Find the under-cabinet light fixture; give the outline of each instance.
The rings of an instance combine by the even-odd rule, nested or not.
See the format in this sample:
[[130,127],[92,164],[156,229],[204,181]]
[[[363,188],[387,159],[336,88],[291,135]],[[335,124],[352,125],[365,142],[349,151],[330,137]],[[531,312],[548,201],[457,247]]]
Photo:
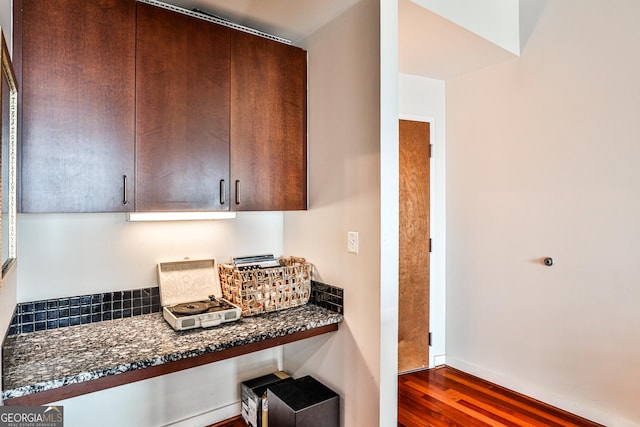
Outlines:
[[228,219],[232,219],[236,218],[236,212],[131,212],[127,214],[127,220],[132,222],[141,221],[172,221],[195,220],[207,220]]

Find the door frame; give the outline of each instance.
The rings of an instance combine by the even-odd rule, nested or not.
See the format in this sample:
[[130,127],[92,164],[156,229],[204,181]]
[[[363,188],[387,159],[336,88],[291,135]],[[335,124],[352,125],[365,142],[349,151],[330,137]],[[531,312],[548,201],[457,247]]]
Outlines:
[[432,147],[432,153],[430,161],[430,234],[432,241],[432,251],[430,255],[429,330],[432,334],[432,339],[429,351],[429,368],[445,364],[446,360],[445,345],[446,323],[446,212],[445,185],[445,160],[444,123],[439,123],[434,117],[399,113],[399,120],[407,120],[430,123],[430,143]]

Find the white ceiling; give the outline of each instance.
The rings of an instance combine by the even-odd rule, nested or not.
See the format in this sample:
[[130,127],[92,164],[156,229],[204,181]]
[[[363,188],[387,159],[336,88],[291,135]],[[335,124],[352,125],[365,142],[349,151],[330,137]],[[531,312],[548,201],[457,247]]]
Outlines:
[[361,0],[220,0],[159,0],[190,10],[197,8],[212,14],[225,18],[238,24],[289,40],[295,44],[310,35]]
[[399,0],[399,71],[403,73],[428,77],[444,80],[515,57],[515,55],[483,38],[424,8],[409,0]]
[[[401,73],[411,74],[440,79],[445,79],[513,57],[510,53],[467,30],[431,12],[409,0],[399,0],[399,68]],[[344,12],[361,0],[167,0],[163,1],[189,10],[197,8],[248,27],[289,40],[296,44]]]

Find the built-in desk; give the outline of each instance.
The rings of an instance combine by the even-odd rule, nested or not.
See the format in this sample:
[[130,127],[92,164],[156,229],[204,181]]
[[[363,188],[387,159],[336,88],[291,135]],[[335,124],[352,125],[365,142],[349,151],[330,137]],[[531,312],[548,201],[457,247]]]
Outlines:
[[3,346],[2,385],[2,397],[5,405],[41,405],[226,359],[335,331],[343,319],[342,315],[311,304],[253,317],[243,317],[238,321],[211,328],[177,332],[157,313],[24,334],[7,337]]

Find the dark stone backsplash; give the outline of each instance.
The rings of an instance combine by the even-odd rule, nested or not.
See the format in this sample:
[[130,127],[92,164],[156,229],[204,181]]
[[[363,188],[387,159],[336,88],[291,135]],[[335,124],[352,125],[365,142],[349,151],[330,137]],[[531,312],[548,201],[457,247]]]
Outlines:
[[7,335],[9,336],[44,330],[129,317],[161,311],[159,291],[158,286],[140,289],[110,292],[88,295],[51,299],[17,304]]
[[[162,311],[158,286],[146,288],[102,293],[21,303],[16,306],[12,320],[6,335],[11,336],[19,334],[116,319],[124,318]],[[310,303],[340,314],[344,314],[343,289],[330,285],[312,280]]]

